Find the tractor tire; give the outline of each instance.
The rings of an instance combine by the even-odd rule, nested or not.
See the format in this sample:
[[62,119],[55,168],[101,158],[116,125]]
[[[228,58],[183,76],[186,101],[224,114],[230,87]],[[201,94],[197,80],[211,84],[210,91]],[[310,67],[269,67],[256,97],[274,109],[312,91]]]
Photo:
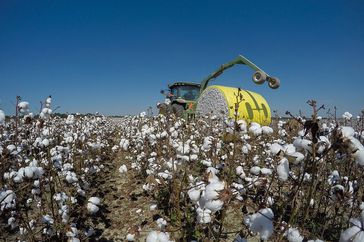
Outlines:
[[176,117],[183,117],[184,109],[184,107],[182,105],[174,103],[173,105],[172,103],[172,110]]
[[172,113],[171,106],[164,103],[158,105],[159,113],[159,114],[163,114],[165,116],[170,115]]
[[260,85],[264,83],[266,81],[267,77],[268,76],[264,73],[260,71],[256,71],[253,75],[252,78],[253,82]]
[[275,89],[279,88],[280,84],[280,80],[279,79],[275,77],[271,77],[268,84],[270,88]]

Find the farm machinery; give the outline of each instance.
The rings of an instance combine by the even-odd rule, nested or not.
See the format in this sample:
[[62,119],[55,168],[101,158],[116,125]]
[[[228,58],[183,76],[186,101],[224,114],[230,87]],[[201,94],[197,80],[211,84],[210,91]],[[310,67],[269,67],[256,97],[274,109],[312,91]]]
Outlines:
[[[179,117],[183,117],[189,119],[199,115],[203,116],[210,114],[219,116],[232,118],[237,114],[239,119],[243,119],[249,122],[256,122],[267,126],[271,121],[271,114],[269,105],[266,101],[260,94],[246,90],[218,85],[208,86],[208,84],[222,74],[226,70],[236,65],[245,65],[254,71],[252,77],[252,81],[259,85],[267,82],[269,87],[276,90],[280,85],[279,79],[269,75],[249,60],[240,54],[236,59],[222,65],[214,72],[201,81],[201,83],[181,82],[176,82],[168,86],[168,90],[163,90],[160,92],[166,96],[166,102],[156,105],[159,109],[159,113],[166,114],[172,113]],[[239,91],[243,98],[239,104],[238,112],[235,111],[236,96]]]

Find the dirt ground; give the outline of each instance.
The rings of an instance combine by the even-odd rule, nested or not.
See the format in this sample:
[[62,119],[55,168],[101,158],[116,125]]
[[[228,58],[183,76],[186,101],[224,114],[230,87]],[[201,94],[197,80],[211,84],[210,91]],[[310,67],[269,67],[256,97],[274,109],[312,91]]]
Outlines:
[[[106,219],[96,225],[100,232],[97,239],[100,241],[126,241],[126,237],[128,230],[139,229],[139,235],[135,241],[144,241],[150,231],[155,230],[159,230],[155,221],[156,218],[162,217],[168,220],[166,217],[163,217],[163,212],[159,210],[150,210],[150,206],[155,203],[152,197],[145,193],[142,188],[143,182],[131,172],[121,174],[118,170],[121,164],[125,164],[122,155],[118,155],[113,162],[107,164],[106,175],[98,177],[97,183],[101,185],[94,191],[102,196],[104,207],[104,212]],[[228,212],[228,219],[226,219],[224,227],[229,228],[229,231],[238,231],[241,224],[243,214],[237,201]],[[230,233],[224,241],[233,241],[236,235],[235,233]],[[259,240],[252,238],[248,240],[254,242]]]

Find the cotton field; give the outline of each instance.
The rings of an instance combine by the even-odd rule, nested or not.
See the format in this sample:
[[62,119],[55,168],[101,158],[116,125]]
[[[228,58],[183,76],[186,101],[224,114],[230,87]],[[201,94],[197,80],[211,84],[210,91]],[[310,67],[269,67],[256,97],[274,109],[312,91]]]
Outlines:
[[364,241],[364,177],[363,116],[354,117],[346,111],[341,118],[321,118],[314,102],[312,102],[312,117],[307,118],[291,115],[289,119],[275,118],[270,127],[237,119],[229,120],[211,116],[201,117],[188,121],[169,115],[147,116],[145,112],[139,115],[116,118],[101,116],[68,115],[62,118],[52,113],[52,97],[48,97],[39,114],[30,113],[31,104],[18,100],[16,117],[6,117],[4,112],[0,110],[0,140],[1,168],[0,190],[1,238],[11,241],[74,241],[97,240],[164,242],[173,241]]

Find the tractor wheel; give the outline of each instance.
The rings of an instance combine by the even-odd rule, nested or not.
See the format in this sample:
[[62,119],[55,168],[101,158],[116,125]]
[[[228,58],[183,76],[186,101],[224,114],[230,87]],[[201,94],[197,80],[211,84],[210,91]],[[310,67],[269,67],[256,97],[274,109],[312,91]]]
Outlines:
[[264,73],[260,71],[256,71],[253,75],[252,78],[253,82],[260,85],[261,84],[262,84],[266,81],[267,75]]
[[279,79],[275,77],[271,77],[268,84],[270,88],[275,89],[277,89],[280,85],[280,81]]
[[183,117],[184,109],[184,107],[182,105],[178,104],[174,103],[176,104],[172,104],[172,109],[173,113],[177,116],[175,117]]
[[171,106],[164,103],[162,103],[158,105],[159,113],[160,114],[162,114],[166,116],[172,113],[171,110]]

